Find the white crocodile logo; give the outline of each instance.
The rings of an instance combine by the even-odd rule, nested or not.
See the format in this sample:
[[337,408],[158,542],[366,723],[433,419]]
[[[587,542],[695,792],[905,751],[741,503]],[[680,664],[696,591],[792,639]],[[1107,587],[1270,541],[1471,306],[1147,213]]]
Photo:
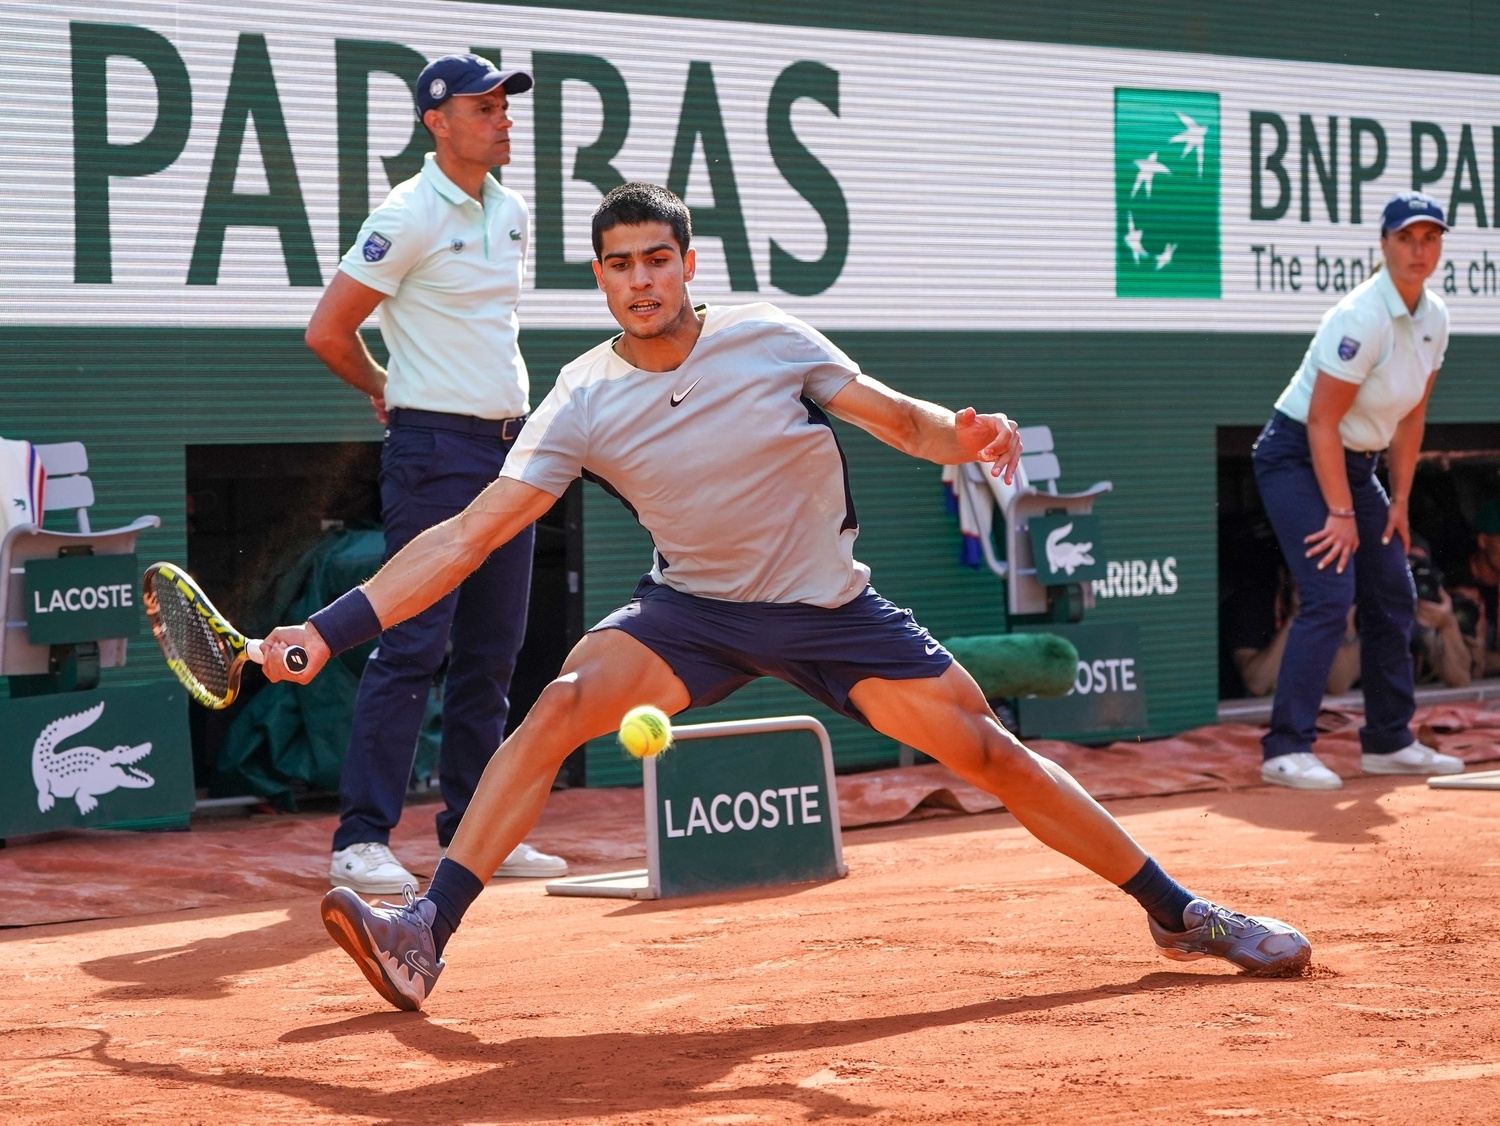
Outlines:
[[1065,571],[1070,576],[1081,566],[1093,565],[1095,561],[1091,554],[1092,542],[1082,543],[1062,543],[1073,530],[1074,524],[1070,522],[1053,530],[1046,538],[1045,547],[1048,563],[1052,572]]
[[34,743],[32,767],[39,809],[43,812],[51,810],[57,798],[74,798],[81,814],[88,814],[98,806],[97,797],[119,788],[145,789],[155,785],[152,776],[130,765],[151,753],[152,744],[148,742],[134,746],[120,745],[108,751],[88,746],[77,746],[57,751],[58,744],[92,726],[102,715],[106,703],[102,701],[85,711],[56,719],[45,727]]

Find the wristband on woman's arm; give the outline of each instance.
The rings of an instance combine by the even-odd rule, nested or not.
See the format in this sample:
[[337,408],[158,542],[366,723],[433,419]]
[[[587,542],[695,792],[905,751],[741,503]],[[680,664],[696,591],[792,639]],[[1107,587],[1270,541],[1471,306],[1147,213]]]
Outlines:
[[356,587],[310,617],[308,623],[314,626],[334,656],[380,635],[382,627],[378,616],[362,588]]
[[1353,518],[1357,515],[1353,509],[1337,509],[1329,507],[1329,515],[1333,517],[1344,518]]

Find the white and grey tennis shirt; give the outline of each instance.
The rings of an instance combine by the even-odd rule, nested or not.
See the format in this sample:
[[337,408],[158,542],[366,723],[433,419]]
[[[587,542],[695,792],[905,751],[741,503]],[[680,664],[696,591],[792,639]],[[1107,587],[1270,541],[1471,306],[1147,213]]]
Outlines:
[[564,367],[551,393],[529,418],[501,473],[558,496],[580,475],[596,481],[627,504],[651,535],[657,550],[652,579],[688,594],[725,600],[839,606],[857,596],[868,583],[870,570],[852,557],[857,525],[843,454],[821,408],[860,373],[856,364],[813,328],[767,303],[708,308],[700,336],[686,360],[675,371],[651,372],[632,367],[606,341]]

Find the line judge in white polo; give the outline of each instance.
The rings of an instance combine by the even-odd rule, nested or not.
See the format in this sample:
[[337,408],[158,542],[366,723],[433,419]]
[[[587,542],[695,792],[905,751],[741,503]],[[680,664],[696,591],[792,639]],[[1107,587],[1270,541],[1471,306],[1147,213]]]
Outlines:
[[[489,170],[511,161],[509,97],[531,90],[533,78],[523,71],[503,71],[476,55],[448,55],[428,64],[417,81],[417,113],[435,142],[420,174],[397,186],[368,218],[311,318],[305,341],[336,375],[368,396],[386,429],[380,483],[387,558],[426,529],[460,512],[497,476],[529,410],[529,379],[518,345],[517,313],[529,234],[529,210],[521,196],[499,183]],[[396,894],[416,879],[389,850],[389,834],[400,817],[430,687],[452,645],[443,697],[443,729],[439,775],[445,807],[436,818],[439,844],[446,848],[505,729],[510,681],[525,631],[533,552],[531,528],[495,552],[456,590],[421,615],[384,632],[364,669],[340,785],[341,818],[333,840],[330,882],[366,894]],[[566,873],[566,863],[522,844],[500,865],[499,874],[549,877]],[[390,363],[382,369],[357,331],[377,307]]]

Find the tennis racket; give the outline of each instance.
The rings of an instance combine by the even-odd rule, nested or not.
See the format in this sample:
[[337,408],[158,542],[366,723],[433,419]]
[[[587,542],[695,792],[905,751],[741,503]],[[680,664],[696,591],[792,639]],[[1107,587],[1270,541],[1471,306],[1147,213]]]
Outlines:
[[[155,636],[172,671],[198,702],[214,710],[226,709],[238,695],[242,670],[247,660],[263,665],[264,657],[259,639],[247,639],[218,611],[190,576],[170,563],[151,564],[143,578],[143,602]],[[300,672],[308,666],[308,654],[300,645],[287,648],[284,661],[291,672]]]

